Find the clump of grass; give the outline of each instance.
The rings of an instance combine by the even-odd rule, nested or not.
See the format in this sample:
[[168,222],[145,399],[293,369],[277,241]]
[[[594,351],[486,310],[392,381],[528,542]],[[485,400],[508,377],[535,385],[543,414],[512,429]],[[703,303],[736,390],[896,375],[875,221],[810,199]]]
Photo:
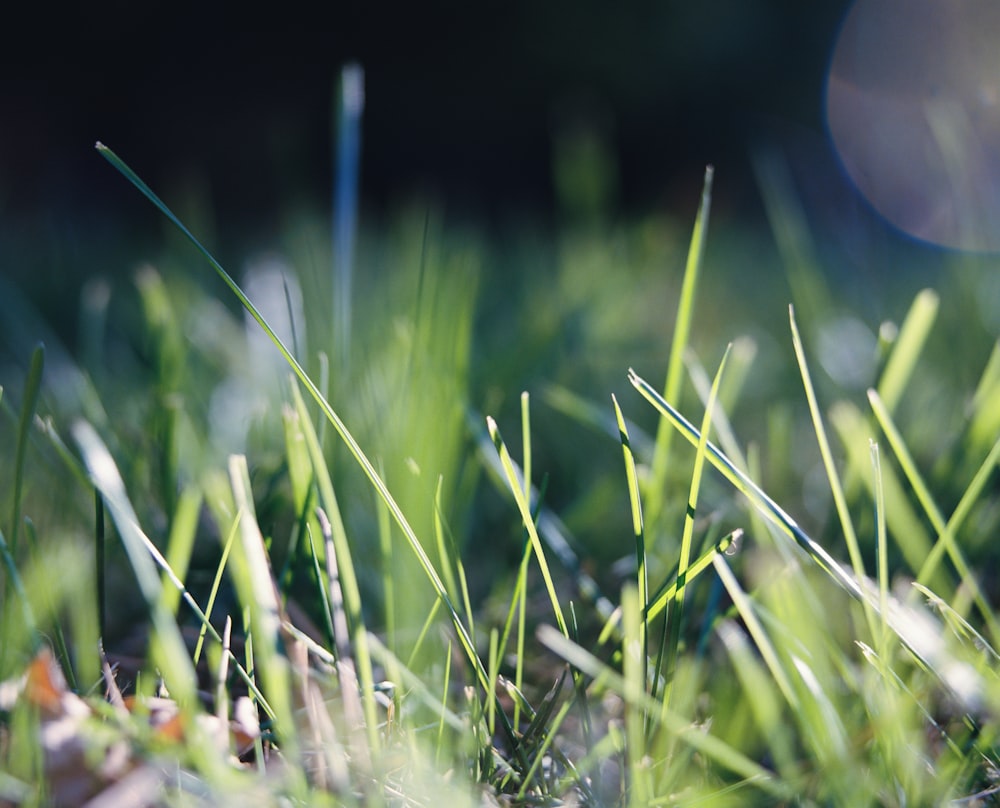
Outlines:
[[[520,397],[520,463],[501,435],[501,418],[476,413],[467,391],[475,282],[450,289],[424,242],[417,305],[397,327],[399,354],[364,363],[328,359],[306,336],[331,330],[296,327],[294,344],[283,338],[247,292],[122,160],[100,144],[101,153],[182,231],[275,348],[286,368],[256,429],[273,429],[260,454],[278,459],[254,469],[253,445],[219,466],[195,452],[197,383],[184,383],[199,348],[154,272],[141,281],[159,374],[152,423],[167,439],[156,465],[109,425],[40,417],[43,358],[36,352],[18,413],[3,399],[15,436],[10,517],[1,533],[3,614],[0,644],[0,803],[75,804],[128,794],[142,804],[229,802],[335,804],[761,804],[903,805],[985,800],[996,793],[997,620],[972,555],[985,539],[973,528],[992,525],[985,499],[1000,453],[994,418],[1000,397],[995,349],[970,400],[965,429],[956,440],[974,468],[948,518],[893,416],[914,384],[937,309],[934,292],[921,293],[888,351],[866,413],[848,399],[824,408],[809,363],[809,337],[790,308],[790,330],[806,411],[834,505],[836,547],[820,541],[761,483],[761,447],[741,447],[732,421],[755,350],[743,339],[726,348],[713,378],[701,365],[689,337],[700,321],[695,303],[708,225],[712,175],[709,171],[688,257],[663,391],[629,370],[634,396],[600,404],[553,386],[543,398],[615,447],[625,464],[606,470],[625,506],[621,533],[635,562],[623,578],[596,572],[550,504],[536,454],[530,396]],[[462,518],[482,502],[488,481],[520,537],[511,570],[496,570],[499,620],[470,586],[486,535],[467,530]],[[149,640],[130,670],[123,655],[102,659],[98,639],[111,640],[114,597],[100,577],[121,546]],[[26,459],[32,446],[39,465],[70,479],[65,517],[43,537],[25,519],[35,484]],[[703,403],[698,427],[676,406],[686,379]],[[354,434],[334,398],[357,416],[377,456]],[[380,429],[364,420],[365,409],[398,419]],[[231,329],[221,355],[238,356],[239,329]],[[840,461],[826,429],[830,420],[847,460]],[[209,536],[216,544],[205,560],[194,557]],[[90,507],[97,526],[73,524]],[[655,414],[655,438],[639,424]]]

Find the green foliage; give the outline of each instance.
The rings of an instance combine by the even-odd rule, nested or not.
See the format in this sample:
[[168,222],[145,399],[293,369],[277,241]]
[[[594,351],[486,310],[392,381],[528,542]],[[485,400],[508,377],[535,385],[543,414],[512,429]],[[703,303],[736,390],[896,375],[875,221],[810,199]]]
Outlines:
[[[117,156],[101,146],[102,154],[178,227],[244,310],[245,322],[195,283],[146,267],[135,278],[144,331],[128,374],[72,370],[87,398],[64,394],[36,351],[22,381],[4,379],[3,479],[11,517],[0,532],[0,803],[76,802],[126,784],[159,803],[516,804],[910,805],[994,795],[1000,694],[996,592],[983,572],[998,560],[991,541],[1000,519],[989,493],[1000,457],[1000,345],[942,359],[933,346],[966,323],[941,303],[951,291],[919,291],[899,330],[883,323],[875,374],[861,389],[838,384],[828,352],[835,305],[776,162],[761,163],[761,176],[797,311],[780,331],[788,374],[777,373],[773,345],[759,328],[740,333],[741,306],[773,306],[775,283],[750,303],[718,281],[698,296],[700,283],[727,270],[706,239],[711,173],[684,263],[683,237],[666,249],[644,223],[601,235],[566,234],[552,275],[511,280],[508,297],[494,298],[498,257],[473,240],[445,234],[432,215],[385,233],[367,277],[361,251],[348,349],[327,310],[333,287],[313,265],[280,265],[270,297],[235,279]],[[632,350],[666,382],[664,394],[635,371],[588,375]],[[321,254],[299,224],[289,237],[302,254]],[[713,380],[698,352],[724,357]],[[505,384],[539,385],[541,396],[518,395]],[[662,276],[668,262],[687,266],[680,278]]]

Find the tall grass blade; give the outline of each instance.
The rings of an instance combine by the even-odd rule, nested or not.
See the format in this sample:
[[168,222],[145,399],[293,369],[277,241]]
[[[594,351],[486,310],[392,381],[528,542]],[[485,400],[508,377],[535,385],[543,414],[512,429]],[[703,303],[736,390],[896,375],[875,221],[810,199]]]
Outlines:
[[15,456],[13,493],[11,505],[11,521],[9,531],[9,552],[13,558],[17,559],[18,539],[20,526],[21,502],[24,478],[24,469],[30,430],[34,417],[43,375],[45,351],[43,345],[39,343],[33,351],[29,370],[25,382],[25,388],[19,418]]
[[236,508],[239,513],[239,540],[235,543],[230,560],[230,568],[235,586],[244,609],[249,636],[246,643],[253,658],[248,657],[248,669],[262,673],[268,699],[274,711],[284,753],[292,762],[298,759],[298,746],[291,700],[291,678],[288,661],[280,652],[281,611],[262,534],[256,519],[248,468],[244,456],[234,455],[229,459],[229,476]]
[[153,626],[152,659],[161,672],[175,698],[182,704],[193,705],[196,697],[196,676],[179,630],[162,597],[162,586],[149,550],[152,545],[142,531],[112,456],[93,428],[83,420],[74,424],[72,431],[94,485],[101,494],[116,526],[143,597],[150,611]]
[[532,548],[535,554],[556,620],[561,632],[568,637],[568,629],[549,568],[545,554],[527,498],[524,494],[525,485],[531,485],[520,479],[495,421],[487,416],[487,427],[494,444],[509,486],[512,492],[524,525],[528,532]]
[[914,370],[935,320],[939,304],[938,295],[932,290],[924,289],[916,296],[903,322],[890,355],[878,382],[877,391],[889,413],[894,411]]
[[873,482],[875,494],[877,575],[879,598],[880,624],[881,631],[878,637],[880,656],[888,661],[889,628],[888,624],[889,590],[889,564],[885,509],[886,505],[883,491],[881,463],[877,443],[870,440],[870,449],[873,472]]
[[707,442],[720,385],[731,349],[731,343],[726,349],[713,382],[705,408],[695,455],[683,528],[674,599],[668,602],[667,623],[668,635],[665,653],[666,664],[663,674],[665,684],[662,701],[664,711],[670,706],[674,673],[679,655],[680,628],[683,616],[685,594],[691,556],[695,518],[705,462]]
[[[931,538],[923,521],[918,517],[908,495],[891,465],[882,468],[882,484],[886,507],[885,514],[888,528],[900,549],[907,564],[914,570],[918,570],[931,549]],[[867,444],[873,431],[870,423],[852,403],[840,400],[830,410],[830,420],[839,436],[846,453],[848,466],[858,474],[866,467],[870,469],[870,455]],[[932,582],[939,591],[945,591],[949,585],[945,575],[940,575]],[[868,473],[861,478],[874,500],[875,493],[873,477]]]
[[[712,185],[715,169],[709,165],[705,170],[702,194],[689,248],[679,300],[663,395],[668,400],[679,401],[683,372],[683,357],[688,345],[694,306],[694,300],[700,274],[710,216]],[[647,499],[647,521],[651,529],[656,529],[662,511],[673,431],[662,421],[657,431],[651,468],[649,495]]]
[[[612,399],[622,447],[636,549],[637,571],[637,593],[643,618],[638,629],[643,660],[648,658],[648,622],[647,613],[649,593],[642,506],[635,460],[632,450],[628,431],[624,417],[616,397],[612,394]],[[643,666],[642,675],[642,685],[644,692],[647,688],[647,672]]]
[[722,740],[671,711],[661,714],[659,702],[644,693],[635,693],[627,686],[622,676],[551,626],[543,624],[538,627],[538,639],[544,646],[595,681],[593,688],[599,687],[613,692],[651,715],[659,715],[661,724],[669,733],[723,768],[752,781],[755,786],[767,794],[784,799],[792,798],[792,790],[771,772]]
[[[968,587],[979,612],[988,626],[995,642],[1000,640],[1000,626],[978,582],[955,539],[960,522],[953,518],[948,524],[937,505],[887,407],[876,390],[868,390],[868,398],[877,422],[885,436],[911,488],[938,538],[918,568],[917,580],[925,583],[935,576],[942,555],[945,551],[951,560],[964,587]],[[993,462],[987,462],[985,467],[992,468]]]
[[[796,322],[794,310],[790,305],[789,314],[793,344],[800,371],[819,448],[836,509],[847,547],[853,570],[858,581],[865,579],[865,570],[859,544],[849,512],[843,487],[837,471],[812,382],[802,342]],[[872,637],[878,636],[875,629],[876,623],[874,615],[867,599],[862,599],[865,615]]]
[[476,671],[480,684],[484,689],[488,689],[488,678],[474,645],[439,576],[409,522],[375,468],[340,417],[257,308],[223,267],[176,216],[124,161],[102,144],[97,143],[98,152],[107,160],[176,226],[206,260],[221,279],[267,335],[338,434],[382,500],[400,529],[436,594],[446,605],[464,653]]
[[[332,546],[335,558],[326,558],[329,585],[342,593],[341,599],[347,615],[347,624],[353,647],[353,657],[357,662],[357,672],[364,697],[363,705],[370,749],[377,749],[376,714],[374,698],[374,678],[367,643],[367,631],[364,622],[360,591],[350,547],[330,473],[304,400],[297,385],[291,384],[291,390],[300,428],[312,465],[312,474],[318,489],[323,516],[320,520],[324,538],[324,556],[328,551],[327,544]],[[352,657],[347,653],[346,636],[338,638],[338,649],[342,664]],[[336,603],[338,598],[331,596],[332,603]],[[334,628],[338,627],[334,612]]]

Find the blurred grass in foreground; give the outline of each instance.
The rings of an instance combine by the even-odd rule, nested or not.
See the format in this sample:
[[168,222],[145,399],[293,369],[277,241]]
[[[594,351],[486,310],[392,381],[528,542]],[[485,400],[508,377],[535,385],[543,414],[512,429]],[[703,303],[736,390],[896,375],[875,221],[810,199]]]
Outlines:
[[[117,326],[98,296],[81,325],[96,356],[75,361],[53,344],[3,390],[3,611],[0,644],[0,803],[73,803],[130,789],[148,804],[297,801],[312,804],[540,803],[571,798],[586,804],[932,804],[994,793],[998,722],[996,587],[984,572],[996,563],[1000,350],[970,313],[974,259],[899,309],[895,325],[852,316],[818,267],[779,171],[764,163],[760,178],[796,309],[771,269],[745,266],[738,248],[713,253],[708,184],[691,246],[652,222],[614,228],[592,221],[539,251],[513,243],[494,254],[473,236],[445,232],[433,214],[412,217],[359,247],[348,352],[340,349],[325,231],[305,219],[289,224],[286,251],[254,261],[238,283],[200,246],[182,260],[210,263],[256,323],[181,274],[145,267],[136,274],[137,320]],[[497,255],[523,257],[522,272],[504,272]],[[35,339],[28,321],[11,321],[23,346]],[[102,671],[99,637],[114,668]]]

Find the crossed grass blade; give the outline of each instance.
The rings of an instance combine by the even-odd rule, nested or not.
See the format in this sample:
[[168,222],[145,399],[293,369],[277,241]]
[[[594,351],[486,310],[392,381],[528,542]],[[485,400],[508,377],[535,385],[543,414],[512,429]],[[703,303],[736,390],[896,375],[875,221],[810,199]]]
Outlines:
[[[102,142],[95,145],[99,153],[177,227],[209,264],[267,336],[316,403],[327,420],[338,434],[399,527],[437,597],[446,607],[466,658],[472,668],[481,687],[492,699],[498,696],[489,690],[489,678],[470,635],[450,598],[442,581],[411,525],[380,475],[350,431],[315,383],[243,290],[222,266],[170,209],[128,165]],[[500,709],[501,723],[522,766],[527,767],[505,713]]]

